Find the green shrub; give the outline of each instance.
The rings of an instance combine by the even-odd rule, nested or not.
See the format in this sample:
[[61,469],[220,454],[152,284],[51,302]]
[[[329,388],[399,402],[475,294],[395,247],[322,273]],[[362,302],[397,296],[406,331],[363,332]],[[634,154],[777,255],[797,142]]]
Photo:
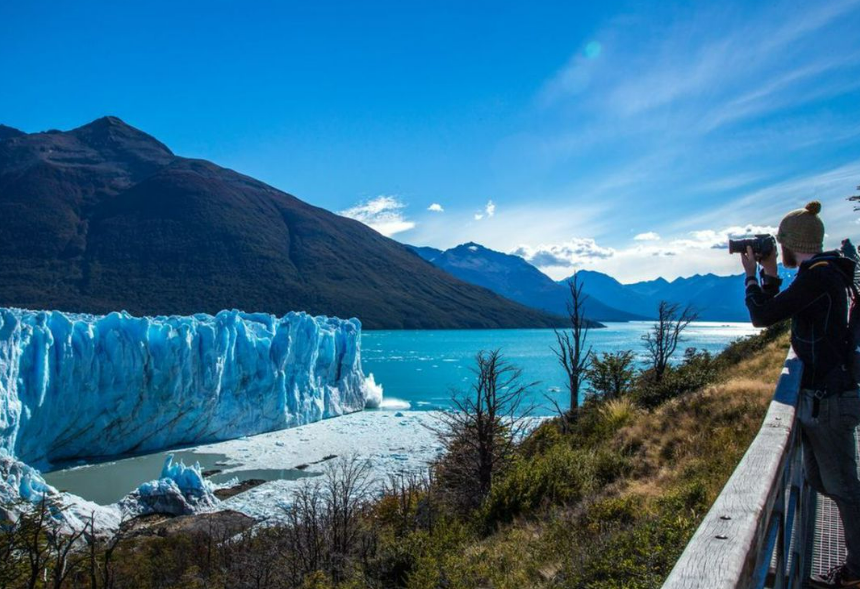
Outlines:
[[482,509],[482,519],[490,530],[498,523],[511,521],[514,517],[532,512],[546,505],[560,505],[573,503],[618,478],[627,469],[627,461],[621,454],[608,448],[588,449],[574,449],[564,444],[558,444],[549,451],[530,460],[519,460],[507,474],[495,484]]
[[633,393],[633,397],[640,406],[651,409],[683,394],[698,390],[714,382],[719,377],[720,365],[710,353],[689,348],[685,353],[683,361],[679,365],[667,367],[661,379],[655,379],[653,371],[646,371],[640,374]]

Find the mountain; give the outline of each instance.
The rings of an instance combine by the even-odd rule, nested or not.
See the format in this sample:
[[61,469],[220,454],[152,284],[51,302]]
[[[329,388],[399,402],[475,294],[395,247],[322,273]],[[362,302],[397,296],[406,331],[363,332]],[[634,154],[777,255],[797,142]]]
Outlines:
[[[498,252],[471,242],[443,251],[432,248],[409,246],[418,254],[436,266],[464,281],[487,288],[505,297],[537,309],[559,314],[565,314],[569,293],[568,286],[555,282],[521,257]],[[584,303],[585,316],[596,321],[623,321],[643,319],[640,315],[608,306],[601,298],[591,296]]]
[[2,140],[23,135],[25,134],[17,129],[1,124],[0,125],[0,140]]
[[[584,285],[583,291],[609,305],[654,318],[658,304],[662,300],[685,305],[689,304],[698,310],[700,320],[749,322],[749,316],[745,303],[745,289],[743,275],[718,276],[711,273],[677,278],[670,282],[663,278],[624,285],[607,275],[591,271],[581,271],[576,274]],[[795,276],[796,270],[787,269],[780,265],[779,274],[787,283]]]
[[[640,295],[610,276],[599,272],[588,270],[580,270],[576,273],[578,281],[582,284],[584,293],[614,308],[621,309],[637,315],[640,318],[652,318],[654,313],[647,298]],[[566,283],[570,278],[558,282],[560,284]]]
[[698,274],[690,277],[680,277],[670,282],[663,280],[643,282],[626,285],[631,292],[642,295],[654,311],[661,300],[684,305],[690,305],[698,311],[700,320],[725,321],[749,321],[749,315],[745,303],[745,288],[742,275],[718,276],[710,273],[702,275]]
[[[711,273],[677,278],[671,282],[663,278],[629,284],[624,284],[604,273],[589,270],[579,270],[577,276],[588,298],[585,304],[587,317],[599,321],[650,320],[656,318],[657,307],[662,300],[683,305],[690,304],[699,311],[699,319],[709,321],[750,321],[745,304],[745,289],[742,275],[720,276]],[[492,250],[471,242],[444,251],[435,248],[409,246],[415,253],[436,266],[465,281],[485,287],[501,295],[528,306],[560,314],[565,314],[568,295],[567,279],[555,282],[520,257]],[[779,265],[779,274],[789,282],[797,272]]]
[[134,314],[188,314],[234,308],[280,314],[293,310],[361,319],[366,328],[465,328],[557,326],[562,319],[509,301],[483,288],[460,281],[416,256],[411,250],[360,223],[318,208],[254,179],[206,161],[175,156],[162,142],[114,117],[104,117],[74,130],[24,134],[4,126],[0,143],[0,306],[101,313],[124,309]]
[[438,249],[430,247],[425,247],[407,246],[421,257],[431,263],[439,256],[443,254],[443,250]]

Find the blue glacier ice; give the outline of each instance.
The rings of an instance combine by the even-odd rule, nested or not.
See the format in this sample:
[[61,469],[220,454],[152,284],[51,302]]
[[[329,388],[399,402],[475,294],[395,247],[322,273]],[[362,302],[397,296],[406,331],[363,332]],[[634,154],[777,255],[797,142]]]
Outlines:
[[296,426],[362,409],[368,401],[378,403],[379,388],[362,373],[360,358],[360,322],[290,313],[283,317],[232,311],[183,317],[135,317],[123,312],[100,316],[0,308],[0,446],[17,459],[40,469],[74,459],[154,451],[167,447],[228,439]]
[[0,501],[6,502],[13,501],[19,498],[33,503],[37,503],[57,492],[48,485],[37,470],[11,457],[6,449],[0,447]]
[[202,470],[198,461],[190,466],[186,466],[181,460],[174,462],[173,453],[167,456],[163,467],[160,478],[173,480],[182,491],[189,492],[197,492],[212,491],[214,487],[212,483],[204,478],[202,474]]
[[214,494],[214,485],[203,477],[199,462],[187,467],[182,461],[174,462],[172,453],[165,461],[160,478],[140,485],[137,489],[123,498],[119,503],[122,512],[130,516],[152,513],[168,513],[174,515],[187,515],[215,509],[219,506],[220,502]]

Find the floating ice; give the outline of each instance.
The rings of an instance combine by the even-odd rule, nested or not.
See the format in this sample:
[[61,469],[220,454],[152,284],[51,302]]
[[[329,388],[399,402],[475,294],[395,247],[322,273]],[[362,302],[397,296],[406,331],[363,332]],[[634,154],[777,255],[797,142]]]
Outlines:
[[181,460],[174,464],[172,454],[167,456],[160,478],[143,484],[119,502],[124,513],[131,516],[152,513],[168,513],[174,515],[186,515],[216,509],[220,502],[214,495],[214,485],[203,477],[199,463],[187,467]]
[[174,454],[169,454],[166,459],[161,474],[161,479],[172,479],[183,492],[196,492],[211,491],[213,487],[211,483],[203,477],[202,471],[199,462],[191,466],[186,466],[181,459],[175,463],[173,462]]

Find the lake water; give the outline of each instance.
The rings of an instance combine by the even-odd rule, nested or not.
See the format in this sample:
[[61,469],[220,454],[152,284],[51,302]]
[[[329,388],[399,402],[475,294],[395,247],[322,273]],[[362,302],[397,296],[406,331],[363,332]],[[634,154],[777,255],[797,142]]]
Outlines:
[[[383,385],[385,394],[382,410],[408,409],[427,410],[449,407],[452,390],[466,390],[473,379],[474,356],[478,351],[499,348],[507,361],[523,369],[523,377],[526,382],[540,381],[531,391],[532,400],[538,405],[537,415],[551,414],[551,406],[543,396],[549,394],[562,405],[566,404],[564,389],[565,376],[552,351],[555,340],[553,330],[535,330],[380,331],[365,331],[362,335],[362,362],[365,373],[373,373],[377,382]],[[44,475],[48,483],[102,504],[115,502],[143,482],[153,479],[161,469],[168,452],[163,451],[147,455],[123,458],[101,463],[62,469]],[[221,454],[191,452],[187,450],[174,453],[187,464],[199,461],[204,471],[224,471],[211,475],[214,482],[225,482],[235,476],[240,479],[291,480],[314,475],[297,469],[255,469]],[[596,353],[632,349],[640,362],[645,360],[641,337],[651,326],[649,322],[611,323],[606,328],[589,331],[588,342]],[[690,325],[681,348],[693,347],[717,353],[732,340],[759,332],[749,324],[699,322]]]
[[[566,377],[551,349],[556,345],[553,329],[521,329],[514,330],[363,331],[361,344],[362,362],[365,373],[373,373],[376,381],[384,387],[384,408],[435,409],[449,407],[452,391],[466,390],[475,377],[472,371],[475,354],[481,350],[500,349],[505,359],[523,370],[523,379],[527,382],[539,382],[532,391],[532,401],[540,405],[535,414],[550,414],[552,406],[544,398],[548,394],[561,403],[566,399],[563,390]],[[628,323],[608,323],[606,328],[589,330],[588,343],[596,353],[633,350],[640,362],[645,362],[645,351],[641,337],[651,328],[652,322],[632,322]],[[749,323],[695,322],[688,327],[678,353],[680,359],[685,348],[692,347],[717,353],[733,340],[760,332]]]
[[87,465],[70,467],[44,474],[45,481],[61,491],[68,491],[100,504],[105,505],[118,501],[133,489],[142,483],[156,478],[169,454],[173,454],[175,462],[182,461],[186,464],[193,464],[198,461],[202,470],[213,483],[226,483],[234,478],[241,480],[258,479],[266,481],[281,480],[293,480],[315,475],[296,469],[236,469],[242,465],[222,454],[202,453],[178,450],[157,452],[152,454],[130,457]]

